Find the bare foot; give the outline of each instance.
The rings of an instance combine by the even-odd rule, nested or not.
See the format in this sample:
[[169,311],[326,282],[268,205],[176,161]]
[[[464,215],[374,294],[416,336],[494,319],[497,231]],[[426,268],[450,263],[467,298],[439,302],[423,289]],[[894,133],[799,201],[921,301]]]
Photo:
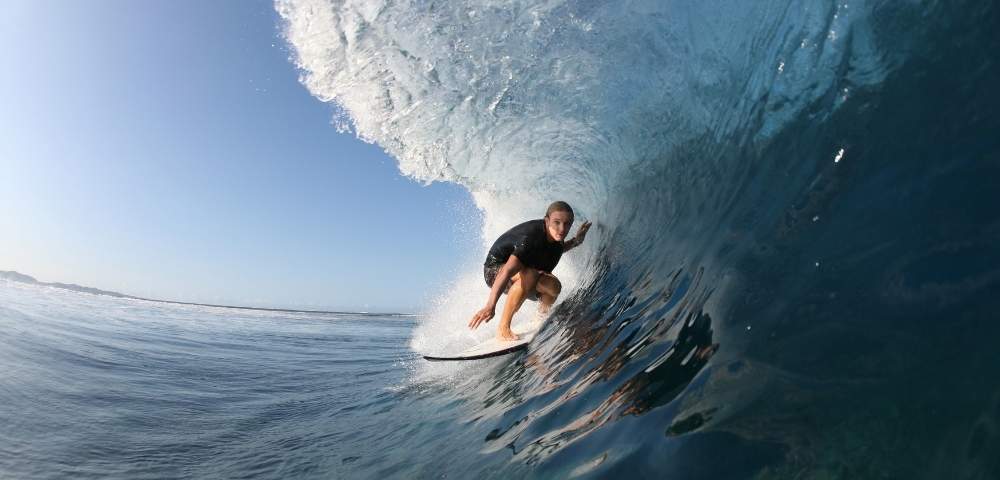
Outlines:
[[502,341],[515,341],[521,339],[509,329],[503,330],[498,329],[497,336],[497,340]]

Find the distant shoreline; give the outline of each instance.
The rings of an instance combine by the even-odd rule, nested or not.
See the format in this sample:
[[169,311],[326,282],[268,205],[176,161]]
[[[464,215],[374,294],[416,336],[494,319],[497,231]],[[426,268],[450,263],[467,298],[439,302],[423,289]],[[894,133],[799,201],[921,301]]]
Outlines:
[[125,294],[119,292],[103,290],[79,285],[54,282],[42,282],[30,276],[14,271],[0,271],[0,278],[21,283],[52,287],[76,292],[152,302],[172,304],[244,310],[251,310],[273,312],[319,314],[378,316],[411,317],[420,316],[419,314],[411,313],[388,312],[384,313],[314,310],[256,307],[216,304],[212,304],[148,298]]

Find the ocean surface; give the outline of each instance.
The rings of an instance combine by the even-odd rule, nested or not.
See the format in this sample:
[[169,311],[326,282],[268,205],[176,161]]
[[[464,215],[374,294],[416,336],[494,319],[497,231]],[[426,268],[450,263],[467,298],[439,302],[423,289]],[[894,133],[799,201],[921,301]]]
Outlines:
[[[151,303],[0,282],[0,472],[4,478],[424,478],[1000,479],[1000,145],[1000,5],[990,1],[624,1],[479,2],[278,0],[275,5],[304,87],[335,110],[334,125],[393,154],[403,173],[424,182],[447,181],[467,187],[482,212],[482,252],[505,228],[542,215],[549,201],[564,199],[594,225],[584,246],[566,255],[556,271],[565,291],[539,335],[523,354],[460,364],[425,363],[419,355],[463,348],[492,335],[492,324],[471,333],[463,325],[486,298],[480,264],[468,265],[420,316],[290,314]],[[532,316],[530,303],[516,322]]]
[[409,394],[408,365],[416,355],[406,345],[418,318],[408,315],[288,313],[191,306],[110,297],[0,280],[0,420],[0,478],[349,478],[356,465],[379,465],[390,452],[368,448],[381,442],[404,442],[408,414],[399,417],[391,411],[418,399]]

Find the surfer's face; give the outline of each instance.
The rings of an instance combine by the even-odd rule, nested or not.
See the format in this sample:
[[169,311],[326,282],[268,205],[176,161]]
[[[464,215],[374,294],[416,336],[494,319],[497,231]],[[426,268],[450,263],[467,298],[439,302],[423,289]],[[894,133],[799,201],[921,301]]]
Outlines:
[[573,222],[573,217],[569,212],[561,211],[556,211],[547,215],[544,219],[547,233],[550,238],[555,241],[564,241],[569,232]]

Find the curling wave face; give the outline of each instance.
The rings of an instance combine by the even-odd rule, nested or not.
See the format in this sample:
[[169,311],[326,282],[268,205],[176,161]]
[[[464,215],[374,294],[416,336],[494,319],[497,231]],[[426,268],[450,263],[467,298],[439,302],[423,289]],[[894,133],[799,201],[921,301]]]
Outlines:
[[[958,323],[939,335],[956,345],[997,332],[998,326],[981,321],[998,304],[996,193],[987,180],[997,175],[997,94],[996,37],[987,28],[999,13],[989,2],[635,2],[477,2],[280,0],[276,3],[305,85],[317,98],[337,105],[337,126],[383,147],[399,161],[401,172],[424,181],[451,181],[469,188],[485,215],[484,242],[554,199],[566,199],[597,224],[586,254],[567,259],[575,283],[528,355],[496,372],[494,389],[472,391],[472,400],[502,407],[484,452],[513,451],[512,471],[558,476],[621,473],[733,476],[817,474],[923,476],[959,469],[976,479],[996,468],[983,452],[995,451],[1000,394],[996,384],[961,390],[962,406],[922,431],[909,426],[937,401],[936,389],[913,391],[914,371],[951,387],[973,378],[965,360],[995,374],[978,347],[942,347],[926,333],[942,317]],[[451,292],[483,296],[477,271]],[[725,466],[711,460],[728,453],[740,460]],[[864,436],[867,451],[848,440]]]
[[605,206],[611,192],[644,176],[658,175],[675,150],[693,143],[729,143],[738,135],[753,141],[770,136],[819,99],[849,95],[849,90],[879,82],[889,61],[869,52],[875,49],[865,7],[809,2],[770,2],[766,7],[739,2],[711,2],[696,6],[656,1],[606,4],[602,2],[340,2],[315,0],[277,2],[305,84],[313,94],[344,109],[337,125],[381,146],[398,159],[403,173],[427,181],[443,180],[460,183],[473,191],[505,195],[574,198],[592,209]]

